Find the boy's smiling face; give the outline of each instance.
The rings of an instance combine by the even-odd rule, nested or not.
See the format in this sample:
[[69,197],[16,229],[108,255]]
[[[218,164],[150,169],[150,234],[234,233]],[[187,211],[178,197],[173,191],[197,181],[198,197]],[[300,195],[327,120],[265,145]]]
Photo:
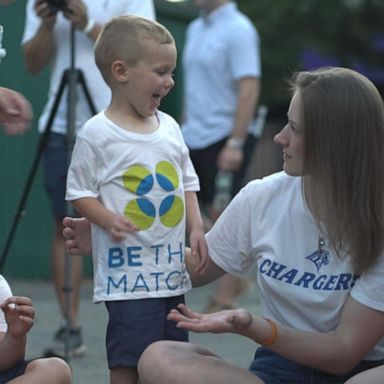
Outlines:
[[176,67],[177,53],[176,48],[174,44],[161,44],[148,40],[143,43],[144,48],[142,57],[135,66],[127,68],[127,86],[125,92],[131,106],[140,116],[144,117],[153,115],[160,105],[161,99],[167,95],[174,85],[173,73]]

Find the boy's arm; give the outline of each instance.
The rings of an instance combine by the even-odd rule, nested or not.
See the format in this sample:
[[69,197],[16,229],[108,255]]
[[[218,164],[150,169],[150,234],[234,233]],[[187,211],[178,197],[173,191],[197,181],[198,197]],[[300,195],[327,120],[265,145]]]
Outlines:
[[14,366],[14,365],[25,357],[27,334],[33,325],[35,313],[31,299],[24,297],[11,297],[1,304],[1,309],[4,313],[8,327],[7,331],[4,333],[0,333],[0,372],[4,371]]
[[90,197],[86,197],[75,200],[72,202],[76,210],[90,221],[100,227],[108,233],[112,241],[122,241],[126,237],[127,233],[131,233],[139,229],[133,225],[130,221],[123,216],[114,213],[105,207],[95,198]]
[[[64,229],[63,234],[66,239],[66,247],[68,252],[73,255],[86,255],[91,253],[91,244],[90,225],[88,220],[84,218],[74,219],[76,218],[66,217],[63,221]],[[208,257],[208,263],[206,268],[200,273],[195,273],[195,260],[191,256],[190,248],[186,248],[185,253],[186,266],[191,278],[193,286],[197,287],[205,285],[217,279],[227,272],[225,271],[218,266]]]
[[207,265],[209,256],[204,234],[204,226],[200,212],[197,196],[195,192],[185,192],[186,211],[186,215],[187,233],[189,234],[189,238],[191,250],[191,255],[194,260],[190,261],[195,263],[195,269],[194,267],[196,273],[202,272]]

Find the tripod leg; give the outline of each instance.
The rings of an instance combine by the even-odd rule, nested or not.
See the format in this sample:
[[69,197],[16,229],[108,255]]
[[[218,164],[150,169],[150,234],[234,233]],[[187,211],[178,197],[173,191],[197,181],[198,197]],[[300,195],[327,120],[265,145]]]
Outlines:
[[51,111],[43,134],[40,138],[37,151],[28,177],[16,213],[9,233],[2,253],[0,259],[0,272],[3,270],[12,242],[18,226],[19,221],[25,214],[24,210],[36,173],[43,152],[46,146],[54,119],[63,93],[67,79],[66,73],[64,73]]
[[97,112],[95,106],[89,91],[83,74],[79,69],[78,71],[78,75],[79,83],[81,86],[88,103],[89,109],[90,107],[90,111],[94,116]]

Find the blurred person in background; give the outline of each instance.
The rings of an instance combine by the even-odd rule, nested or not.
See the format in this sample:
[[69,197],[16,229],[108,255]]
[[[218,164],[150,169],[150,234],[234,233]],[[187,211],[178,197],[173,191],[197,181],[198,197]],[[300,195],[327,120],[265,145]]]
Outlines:
[[[261,71],[258,33],[251,21],[238,9],[235,2],[227,0],[193,0],[194,5],[200,10],[200,16],[191,22],[187,29],[182,61],[184,81],[184,102],[183,121],[181,127],[185,141],[190,150],[190,156],[200,180],[201,189],[198,195],[202,208],[202,212],[206,213],[206,231],[214,223],[229,201],[215,205],[215,195],[219,192],[216,187],[220,183],[230,184],[229,198],[235,196],[245,182],[246,169],[251,159],[256,140],[251,131],[260,92],[260,83]],[[237,297],[246,289],[248,281],[244,278],[227,275],[217,282],[215,295],[209,301],[206,311],[232,308]]]

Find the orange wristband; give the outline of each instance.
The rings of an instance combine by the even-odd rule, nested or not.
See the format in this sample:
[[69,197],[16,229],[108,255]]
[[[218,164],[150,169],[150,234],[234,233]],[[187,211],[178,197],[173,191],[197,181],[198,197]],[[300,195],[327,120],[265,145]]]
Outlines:
[[270,324],[271,328],[271,333],[270,337],[264,342],[260,344],[263,346],[268,346],[272,345],[276,341],[278,334],[277,326],[275,322],[272,320],[267,318],[263,318]]

